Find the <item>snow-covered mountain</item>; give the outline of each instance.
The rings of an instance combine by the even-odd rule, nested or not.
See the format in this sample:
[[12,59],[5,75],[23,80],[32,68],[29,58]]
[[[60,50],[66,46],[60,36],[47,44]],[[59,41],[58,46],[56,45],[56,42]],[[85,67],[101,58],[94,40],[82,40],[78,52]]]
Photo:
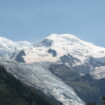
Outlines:
[[[41,41],[37,43],[32,44],[32,43],[26,41],[16,42],[12,41],[2,37],[0,37],[0,56],[6,58],[10,58],[15,60],[19,62],[31,63],[36,62],[49,62],[61,64],[64,64],[69,67],[73,69],[73,70],[77,70],[80,74],[85,75],[83,74],[89,73],[95,77],[96,79],[105,78],[105,48],[99,47],[93,44],[82,40],[73,35],[69,34],[63,34],[59,35],[55,34],[52,34],[45,38]],[[88,71],[87,69],[88,67]]]
[[44,62],[48,61],[53,62],[59,61],[62,56],[70,54],[68,55],[70,55],[79,60],[75,61],[75,64],[78,65],[85,62],[89,57],[98,58],[100,58],[105,57],[105,48],[99,47],[91,43],[81,40],[75,36],[70,34],[63,34],[59,35],[55,34],[51,34],[53,35],[50,35],[41,41],[42,42],[32,44],[32,43],[25,41],[15,42],[10,40],[3,37],[0,37],[0,53],[3,57],[5,54],[3,53],[2,55],[2,51],[6,51],[12,54],[12,53],[16,51],[20,51],[21,53],[21,50],[24,51],[25,55],[21,57],[23,57],[25,62],[27,63],[40,62]]
[[24,60],[26,63],[39,62],[45,62],[47,61],[54,62],[62,60],[60,58],[64,56],[69,54],[70,55],[75,58],[77,59],[79,59],[75,61],[74,65],[79,65],[83,63],[90,57],[98,58],[103,57],[105,57],[105,48],[99,47],[91,43],[81,40],[78,38],[72,35],[68,34],[64,34],[60,35],[53,34],[49,36],[44,39],[40,42],[39,43],[35,43],[34,46],[32,46],[24,50],[25,56],[23,56]]
[[[56,34],[52,34],[45,38],[41,41],[37,43],[32,43],[25,41],[16,42],[2,37],[0,37],[0,64],[4,65],[5,66],[7,71],[11,73],[14,76],[19,79],[24,83],[33,87],[37,87],[44,91],[46,94],[50,94],[54,97],[64,105],[83,105],[84,103],[79,99],[77,95],[71,87],[71,86],[75,89],[78,94],[84,101],[88,101],[90,95],[93,92],[92,89],[94,86],[96,90],[103,89],[104,84],[103,86],[105,75],[105,48],[97,46],[89,42],[84,41],[71,34],[62,34],[58,35]],[[87,90],[87,94],[89,91],[89,95],[83,94],[84,90]],[[83,80],[83,88],[79,83],[78,85],[79,81],[81,84],[81,80]],[[96,101],[99,95],[97,91],[97,95],[93,93],[93,98],[95,95],[97,96]],[[92,88],[91,84],[90,79],[93,83],[94,85]],[[86,81],[87,82],[88,80],[88,85],[84,82]],[[98,88],[96,84],[100,84]],[[87,89],[88,86],[90,90]],[[103,93],[104,92],[99,92],[99,93]],[[79,88],[80,90],[77,89]]]

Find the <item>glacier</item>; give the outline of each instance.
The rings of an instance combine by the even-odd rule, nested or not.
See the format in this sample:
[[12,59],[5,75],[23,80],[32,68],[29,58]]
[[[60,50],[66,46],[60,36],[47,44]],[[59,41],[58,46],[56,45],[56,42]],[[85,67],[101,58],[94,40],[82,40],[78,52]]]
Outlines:
[[47,95],[52,95],[54,97],[64,105],[85,105],[85,104],[77,95],[72,88],[67,85],[61,80],[54,75],[50,72],[47,70],[49,63],[46,63],[46,66],[45,63],[37,63],[29,64],[19,63],[15,61],[11,60],[8,60],[0,59],[0,65],[4,65],[5,69],[10,73],[16,78],[20,80],[24,83],[28,85],[29,86],[40,89],[41,90]]

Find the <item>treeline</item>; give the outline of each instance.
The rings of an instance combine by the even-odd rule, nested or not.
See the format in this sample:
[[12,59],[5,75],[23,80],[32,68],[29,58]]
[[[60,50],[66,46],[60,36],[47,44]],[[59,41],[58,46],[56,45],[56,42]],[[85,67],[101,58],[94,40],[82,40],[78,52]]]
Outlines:
[[35,89],[32,88],[22,83],[22,82],[15,78],[5,70],[4,66],[0,66],[0,105],[63,105],[57,101],[52,97],[47,97],[49,96],[44,95],[42,91]]

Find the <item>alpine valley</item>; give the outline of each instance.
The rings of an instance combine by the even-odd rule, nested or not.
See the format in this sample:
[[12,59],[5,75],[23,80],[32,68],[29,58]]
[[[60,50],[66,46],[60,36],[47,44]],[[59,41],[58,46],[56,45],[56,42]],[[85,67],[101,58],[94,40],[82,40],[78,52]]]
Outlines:
[[0,105],[86,105],[86,103],[91,102],[96,102],[96,105],[99,105],[100,101],[100,97],[105,96],[105,48],[97,46],[91,43],[81,40],[77,37],[73,35],[69,34],[62,34],[58,35],[56,34],[52,34],[45,38],[41,41],[36,43],[32,43],[27,41],[22,41],[18,42],[12,41],[3,37],[0,37]]

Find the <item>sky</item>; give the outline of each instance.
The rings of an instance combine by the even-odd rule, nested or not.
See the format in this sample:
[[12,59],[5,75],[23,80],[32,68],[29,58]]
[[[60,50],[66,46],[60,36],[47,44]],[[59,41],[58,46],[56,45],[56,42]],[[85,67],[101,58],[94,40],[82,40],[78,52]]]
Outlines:
[[27,40],[33,42],[39,41],[43,39],[45,37],[53,33],[60,34],[73,34],[83,40],[85,40],[96,44],[97,45],[105,47],[105,0],[0,0],[0,36],[3,36],[16,41],[23,40]]

